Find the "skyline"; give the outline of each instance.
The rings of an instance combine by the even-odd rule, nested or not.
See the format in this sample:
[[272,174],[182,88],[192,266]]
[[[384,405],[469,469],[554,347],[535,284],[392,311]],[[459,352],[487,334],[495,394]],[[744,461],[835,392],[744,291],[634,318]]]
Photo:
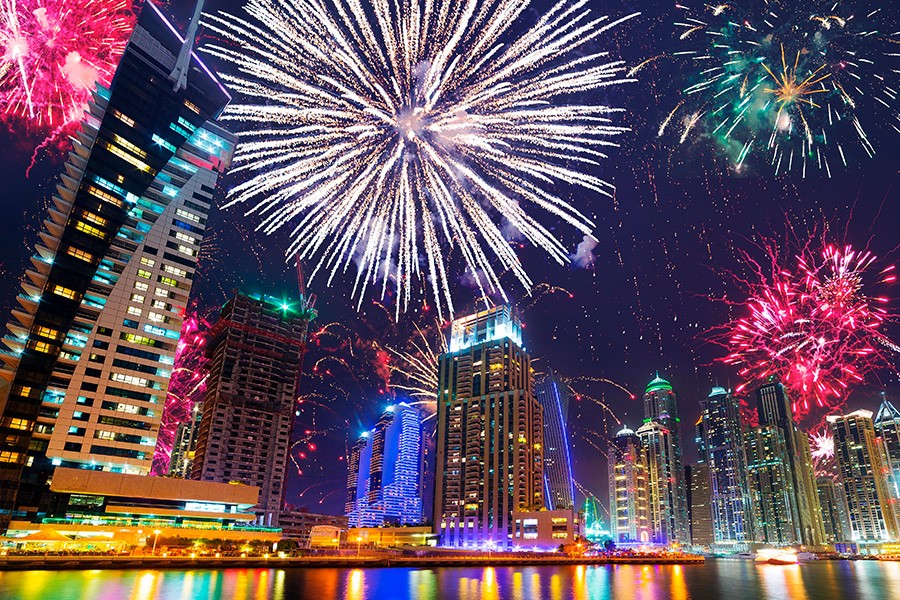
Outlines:
[[[609,377],[639,395],[641,388],[657,370],[676,387],[687,423],[699,413],[699,402],[714,384],[736,379],[733,370],[722,365],[706,366],[719,352],[703,342],[702,333],[724,322],[726,306],[702,297],[734,290],[727,273],[742,268],[733,247],[752,250],[752,235],[780,236],[788,220],[799,229],[820,226],[820,218],[833,219],[839,231],[848,219],[847,236],[855,244],[869,243],[876,254],[889,257],[896,252],[896,235],[889,224],[896,222],[898,177],[889,157],[857,165],[834,179],[772,179],[767,173],[756,179],[714,175],[676,179],[672,188],[665,189],[663,177],[670,168],[661,152],[651,152],[648,167],[636,150],[651,139],[648,128],[635,126],[634,138],[602,168],[620,189],[615,200],[589,199],[592,211],[596,211],[600,244],[592,269],[554,269],[536,252],[523,250],[530,267],[575,296],[560,292],[549,295],[524,312],[529,350],[539,371],[551,366],[564,377]],[[220,235],[212,259],[221,262],[202,269],[196,286],[205,307],[216,306],[233,287],[278,294],[293,289],[293,267],[284,265],[279,244],[255,234],[239,211],[214,210],[209,228]],[[53,188],[52,178],[39,179],[42,169],[57,171],[48,164],[39,165],[28,181],[20,178],[29,158],[23,155],[18,162],[5,163],[0,172],[17,183],[1,191],[4,248],[3,281],[11,289],[27,258],[16,238],[22,222],[44,217],[38,201],[24,219],[17,214],[22,208],[21,197],[47,196],[35,191]],[[349,293],[352,277],[343,277],[332,290],[318,284],[310,289],[319,296],[320,324],[341,321],[360,331],[385,319],[380,308],[367,303],[358,319]],[[350,438],[383,409],[377,358],[359,374],[360,384],[347,375],[337,375],[352,397],[343,406],[356,408]],[[603,475],[586,470],[599,456],[584,439],[586,432],[577,429],[569,433],[574,445],[576,479],[603,499]],[[623,423],[637,430],[641,404],[610,385],[594,384],[575,388],[599,397],[601,391]],[[883,378],[852,390],[848,408],[868,406],[882,389],[892,398],[899,396],[896,369],[875,375]],[[306,480],[313,484],[316,471],[344,449],[343,439],[330,434],[316,441],[321,459],[308,461]],[[577,396],[570,405],[570,422],[598,421],[603,409]],[[245,226],[268,271],[261,275],[237,229]],[[459,315],[474,309],[473,290],[460,285]],[[769,213],[758,208],[759,197],[768,197],[778,208]],[[625,97],[630,104],[640,97],[639,88],[647,83],[639,81]],[[565,239],[573,254],[580,240],[571,237]],[[9,307],[14,294],[8,292],[1,301]],[[399,341],[412,336],[408,330],[395,336]],[[641,111],[631,107],[628,118],[635,119]],[[896,322],[887,331],[896,340]],[[795,202],[803,208],[797,212],[787,207]],[[620,429],[611,423],[607,436]],[[295,477],[293,494],[307,485],[297,486]],[[309,365],[317,358],[312,347]],[[214,206],[222,205],[220,191]],[[887,178],[879,167],[888,166]],[[848,173],[859,173],[857,182]],[[34,232],[25,232],[30,243]]]

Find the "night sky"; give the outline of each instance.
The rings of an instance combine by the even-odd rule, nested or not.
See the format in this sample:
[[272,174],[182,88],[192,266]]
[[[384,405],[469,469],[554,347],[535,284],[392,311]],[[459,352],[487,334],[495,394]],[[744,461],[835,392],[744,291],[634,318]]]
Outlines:
[[[707,341],[707,332],[733,316],[723,298],[742,299],[734,276],[746,272],[739,250],[762,258],[757,245],[762,237],[779,240],[827,229],[829,241],[867,247],[880,257],[896,261],[900,215],[899,136],[872,123],[870,135],[882,141],[875,159],[854,156],[847,168],[837,167],[830,180],[822,173],[774,178],[765,164],[735,174],[709,139],[699,135],[675,148],[657,143],[656,131],[679,88],[680,67],[673,60],[658,60],[638,73],[638,82],[610,89],[604,101],[627,109],[622,118],[632,130],[603,164],[599,174],[618,188],[613,200],[582,190],[561,190],[597,224],[595,260],[589,268],[561,267],[549,262],[541,251],[523,248],[523,261],[535,281],[565,288],[532,301],[510,276],[503,278],[509,292],[524,307],[525,341],[539,372],[551,367],[565,378],[608,377],[639,396],[656,371],[672,383],[679,397],[687,462],[696,458],[692,425],[698,414],[698,402],[714,384],[737,385],[736,372],[715,362],[725,351]],[[392,394],[385,382],[384,355],[371,344],[403,346],[414,330],[413,323],[432,324],[434,310],[401,315],[399,325],[367,298],[359,315],[350,296],[352,273],[326,288],[323,278],[312,282],[309,290],[318,296],[316,328],[337,321],[349,328],[355,352],[333,338],[311,346],[306,364],[308,368],[335,349],[351,370],[324,360],[330,374],[305,377],[300,392],[331,396],[318,399],[334,410],[306,408],[299,418],[297,431],[314,430],[294,452],[303,474],[293,471],[287,501],[314,511],[341,512],[346,474],[342,463],[346,445],[372,424]],[[209,239],[192,295],[202,313],[219,305],[233,289],[290,297],[296,296],[295,272],[283,259],[284,238],[254,232],[257,222],[237,208],[211,214]],[[37,165],[25,176],[35,144],[14,129],[1,131],[0,239],[4,306],[13,306],[18,278],[23,272],[61,162],[58,153],[37,152]],[[592,1],[598,13],[616,16],[640,10],[643,14],[597,42],[632,65],[671,50],[673,14],[668,3]],[[571,403],[569,418],[576,481],[605,502],[607,497],[605,457],[593,446],[605,447],[604,437],[622,427],[601,407],[585,398]],[[609,384],[575,382],[577,391],[604,400],[622,422],[635,429],[641,422],[641,403]],[[900,386],[895,367],[881,372],[850,392],[848,407],[876,409],[878,391],[900,401]],[[454,290],[458,314],[483,306],[457,269]],[[207,10],[239,10],[242,0],[207,0]],[[183,24],[193,1],[173,0],[169,8]],[[557,230],[573,252],[582,237],[568,226]],[[900,336],[896,321],[885,330],[895,342]],[[550,2],[536,0],[533,19]],[[227,177],[220,187],[226,190],[233,178]],[[391,297],[383,303],[393,312]]]

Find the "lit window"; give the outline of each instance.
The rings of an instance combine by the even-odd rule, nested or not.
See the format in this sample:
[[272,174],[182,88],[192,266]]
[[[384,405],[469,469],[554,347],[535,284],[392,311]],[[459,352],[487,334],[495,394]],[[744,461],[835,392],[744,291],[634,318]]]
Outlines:
[[26,419],[12,418],[8,425],[9,428],[14,429],[26,431],[29,430],[32,422]]
[[155,264],[155,260],[151,259],[150,258],[146,256],[142,256],[140,260],[141,264],[149,267],[153,267]]
[[137,272],[137,275],[142,278],[148,279],[152,276],[151,272],[143,269],[139,269]]
[[178,252],[190,256],[197,256],[197,251],[193,249],[183,245],[178,245]]
[[132,385],[144,387],[149,387],[150,382],[148,379],[120,373],[111,373],[110,379],[117,382]]
[[22,455],[20,453],[5,451],[0,453],[0,462],[7,463],[19,463]]
[[132,294],[131,297],[131,301],[138,303],[143,303],[145,300],[145,296],[138,294]]
[[100,216],[85,210],[82,214],[82,218],[101,227],[105,226],[107,223],[106,219]]
[[161,288],[156,288],[155,291],[155,295],[157,296],[169,298],[172,295],[171,292]]
[[156,173],[150,166],[112,143],[104,142],[100,145],[114,155],[142,171],[155,175]]
[[159,276],[158,280],[161,284],[175,287],[179,286],[177,280],[167,277]]
[[143,291],[148,291],[149,287],[147,283],[141,282],[135,282],[134,286],[136,290]]
[[184,105],[189,109],[196,114],[200,115],[200,109],[196,105],[189,101],[190,100],[185,99],[184,101]]
[[62,297],[70,299],[76,299],[77,293],[73,290],[54,284],[51,289],[51,292]]
[[92,262],[94,259],[93,255],[77,248],[71,246],[67,248],[67,254],[85,262]]
[[170,310],[171,309],[171,305],[159,300],[153,300],[151,304],[152,307],[158,309],[166,310]]
[[129,306],[126,312],[130,315],[140,317],[142,313],[142,310],[138,308],[133,306]]
[[164,323],[168,322],[168,318],[163,315],[151,311],[148,315],[148,320],[155,323]]
[[110,194],[92,185],[87,187],[87,192],[103,201],[114,205],[120,208],[124,206],[124,202]]
[[61,336],[60,332],[54,329],[44,326],[38,326],[35,331],[35,334],[39,336],[44,337],[55,340],[59,339]]
[[45,353],[51,353],[53,349],[51,345],[45,342],[35,341],[29,343],[28,347],[38,352]]
[[180,209],[176,209],[176,215],[184,218],[191,221],[199,223],[201,219],[200,217],[183,209],[178,208]]
[[186,242],[192,244],[197,244],[197,239],[192,236],[186,234],[181,232],[175,231],[175,238],[180,241]]
[[115,109],[112,111],[114,116],[124,123],[131,127],[135,126],[135,121],[128,117],[118,110]]
[[105,234],[99,229],[81,221],[76,221],[76,230],[86,233],[92,236],[100,238],[104,238]]
[[175,275],[181,277],[187,277],[187,271],[183,269],[178,268],[171,265],[163,265],[163,271],[167,273]]

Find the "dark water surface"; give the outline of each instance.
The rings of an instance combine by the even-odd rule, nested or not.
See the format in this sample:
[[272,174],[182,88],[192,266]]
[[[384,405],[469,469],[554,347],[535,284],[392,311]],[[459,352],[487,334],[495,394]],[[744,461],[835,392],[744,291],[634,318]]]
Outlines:
[[857,599],[872,600],[900,598],[900,562],[834,561],[788,566],[761,565],[739,560],[713,560],[704,565],[666,566],[575,566],[409,569],[244,569],[145,571],[140,570],[44,571],[0,572],[0,600],[157,600],[226,599],[230,600],[335,599],[348,600],[396,599],[563,600],[612,599],[696,599],[717,598],[732,600],[767,598],[801,600]]

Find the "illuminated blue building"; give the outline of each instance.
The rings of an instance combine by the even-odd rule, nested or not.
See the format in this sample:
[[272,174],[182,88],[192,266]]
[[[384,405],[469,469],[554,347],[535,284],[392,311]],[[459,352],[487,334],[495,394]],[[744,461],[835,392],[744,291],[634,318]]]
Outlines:
[[566,422],[568,410],[569,396],[566,388],[551,371],[535,388],[536,396],[543,409],[544,431],[544,477],[545,503],[549,509],[569,509],[574,507],[574,487],[568,435]]
[[386,525],[407,525],[418,524],[423,521],[422,489],[423,485],[424,459],[421,412],[402,402],[391,406],[382,414],[374,428],[362,434],[352,449],[348,462],[348,497],[345,509],[351,527],[378,527]]

